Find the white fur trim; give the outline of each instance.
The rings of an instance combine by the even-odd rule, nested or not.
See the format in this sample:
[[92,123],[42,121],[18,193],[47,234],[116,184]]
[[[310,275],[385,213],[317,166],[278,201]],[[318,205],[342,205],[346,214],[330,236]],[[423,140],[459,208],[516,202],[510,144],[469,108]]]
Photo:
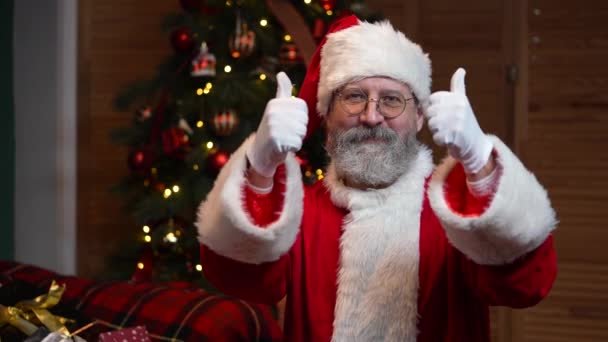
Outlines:
[[400,341],[411,342],[416,341],[417,331],[417,318],[420,218],[424,196],[425,179],[431,174],[433,166],[430,150],[422,148],[413,167],[388,188],[373,190],[358,190],[344,186],[337,176],[334,168],[331,164],[324,184],[330,189],[332,202],[339,207],[346,208],[351,212],[344,218],[343,233],[340,240],[340,263],[333,335],[332,341]]
[[412,42],[402,33],[394,29],[388,21],[376,23],[360,22],[358,24],[328,35],[321,52],[320,74],[319,79],[317,109],[321,116],[326,116],[333,92],[355,78],[363,77],[382,76],[393,78],[408,84],[421,103],[425,103],[430,95],[431,81],[431,63],[428,55],[424,53],[419,45]]
[[535,176],[525,168],[519,159],[496,137],[490,136],[497,154],[496,160],[501,172],[496,191],[488,208],[478,217],[463,217],[452,211],[448,206],[444,196],[444,183],[448,174],[458,162],[449,156],[436,170],[428,190],[431,206],[441,222],[452,245],[478,264],[497,265],[508,263],[538,247],[555,227],[557,223],[554,210],[551,206],[546,190],[539,184]]
[[245,263],[258,264],[276,260],[289,251],[295,241],[301,222],[303,207],[303,189],[299,164],[291,152],[285,161],[287,178],[284,205],[278,220],[266,227],[259,227],[252,223],[252,219],[244,208],[243,188],[245,184],[246,160],[245,152],[256,136],[252,134],[231,157],[217,178],[213,188],[208,195],[207,199],[200,205],[196,224],[200,242],[219,254]]

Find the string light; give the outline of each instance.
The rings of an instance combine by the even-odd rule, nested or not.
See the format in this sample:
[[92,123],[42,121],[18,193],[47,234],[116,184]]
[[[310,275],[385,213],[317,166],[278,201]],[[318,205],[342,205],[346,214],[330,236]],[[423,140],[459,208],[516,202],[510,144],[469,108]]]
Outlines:
[[180,189],[178,185],[174,185],[172,188],[173,192],[175,193],[179,192]]
[[310,171],[306,171],[305,174],[306,177],[311,177],[312,176],[312,172]]
[[150,172],[152,173],[150,174],[157,174],[157,168],[151,168]]
[[232,69],[230,65],[226,65],[224,68],[224,70],[226,73],[230,73]]
[[260,22],[260,26],[265,27],[269,24],[268,23],[267,19],[261,19]]
[[210,141],[208,142],[207,142],[206,146],[208,150],[210,150],[214,147],[214,143]]
[[138,262],[137,264],[137,268],[141,270],[142,269],[144,269],[144,264],[142,262]]
[[204,126],[204,122],[200,120],[198,122],[197,120],[196,127],[198,128],[202,128]]
[[205,88],[203,91],[203,93],[206,94],[204,95],[209,94],[210,90],[210,88]]
[[144,225],[142,229],[143,229],[143,232],[147,234],[148,233],[150,232],[150,227],[148,225]]
[[304,0],[304,2],[306,5],[310,5],[311,4],[311,0]]
[[288,34],[287,33],[284,37],[284,40],[287,42],[291,41],[292,37]]
[[150,241],[151,243],[151,236],[149,235],[145,235],[144,237],[144,241],[149,243]]
[[143,183],[145,187],[148,187],[150,184],[149,180],[145,179]]
[[232,1],[228,0],[225,2],[226,7],[227,6],[228,7],[232,6]]
[[260,80],[265,80],[267,78],[266,74],[263,73],[259,75]]
[[200,96],[201,95],[203,94],[203,89],[201,88],[199,88],[196,90],[196,94]]
[[194,164],[193,166],[193,170],[198,171],[199,169],[199,168],[198,164]]
[[166,199],[171,196],[172,192],[170,189],[165,189],[163,195],[165,199]]
[[333,15],[333,11],[329,10],[326,11],[327,16],[329,16]]
[[318,169],[314,172],[318,175],[322,175],[323,173],[324,172],[320,169]]
[[175,233],[172,232],[168,233],[165,237],[166,240],[172,243],[176,243],[177,241],[177,237],[173,234]]
[[213,83],[210,82],[206,83],[205,88],[207,89],[211,89],[213,85],[211,84]]
[[200,271],[198,272],[202,271],[202,265],[199,264],[198,263],[195,267],[197,271]]

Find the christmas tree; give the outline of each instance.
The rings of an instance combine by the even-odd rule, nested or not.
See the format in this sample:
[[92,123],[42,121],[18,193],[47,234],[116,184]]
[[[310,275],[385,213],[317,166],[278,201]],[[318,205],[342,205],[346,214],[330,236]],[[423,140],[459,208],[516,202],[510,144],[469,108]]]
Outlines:
[[[183,11],[168,16],[162,25],[175,52],[162,64],[153,78],[128,85],[117,97],[115,107],[134,116],[131,126],[112,131],[112,140],[129,148],[128,166],[130,173],[115,189],[125,201],[125,208],[134,220],[134,234],[128,234],[120,255],[114,256],[109,264],[110,276],[137,280],[182,281],[194,282],[208,288],[199,266],[199,248],[194,223],[198,206],[210,190],[219,171],[242,141],[256,129],[266,104],[276,90],[276,72],[285,71],[294,83],[294,96],[306,72],[306,64],[332,21],[350,14],[369,20],[379,19],[360,1],[313,0],[287,1],[180,0]],[[310,183],[322,178],[325,162],[320,133],[308,139],[299,155],[305,182]]]

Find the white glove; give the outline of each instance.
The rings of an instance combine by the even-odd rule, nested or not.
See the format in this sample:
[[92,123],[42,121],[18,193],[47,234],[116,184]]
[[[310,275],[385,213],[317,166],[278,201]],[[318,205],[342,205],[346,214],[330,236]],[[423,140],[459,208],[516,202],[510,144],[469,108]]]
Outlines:
[[278,166],[284,162],[288,152],[297,151],[301,148],[306,131],[308,119],[308,110],[305,100],[291,96],[292,84],[285,72],[278,72],[277,77],[277,90],[276,97],[268,102],[262,119],[256,133],[255,139],[247,151],[247,157],[253,168],[260,174],[266,177],[272,177]]
[[433,140],[440,146],[447,145],[449,154],[461,163],[467,173],[477,173],[488,161],[493,148],[492,142],[482,131],[478,124],[466,94],[465,82],[464,80],[466,72],[463,68],[458,68],[451,78],[451,91],[441,91],[433,93],[429,99],[429,105],[425,113],[428,120],[428,125],[433,135]]

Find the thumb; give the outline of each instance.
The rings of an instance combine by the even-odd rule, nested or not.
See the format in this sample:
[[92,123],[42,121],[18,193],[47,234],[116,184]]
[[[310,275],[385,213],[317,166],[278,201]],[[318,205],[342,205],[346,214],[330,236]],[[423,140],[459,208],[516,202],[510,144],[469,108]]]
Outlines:
[[291,97],[292,93],[292,85],[291,81],[285,72],[279,72],[276,77],[277,81],[277,87],[276,98],[286,98]]
[[461,68],[458,68],[454,73],[451,79],[451,92],[466,95],[465,77],[466,73],[465,69]]

